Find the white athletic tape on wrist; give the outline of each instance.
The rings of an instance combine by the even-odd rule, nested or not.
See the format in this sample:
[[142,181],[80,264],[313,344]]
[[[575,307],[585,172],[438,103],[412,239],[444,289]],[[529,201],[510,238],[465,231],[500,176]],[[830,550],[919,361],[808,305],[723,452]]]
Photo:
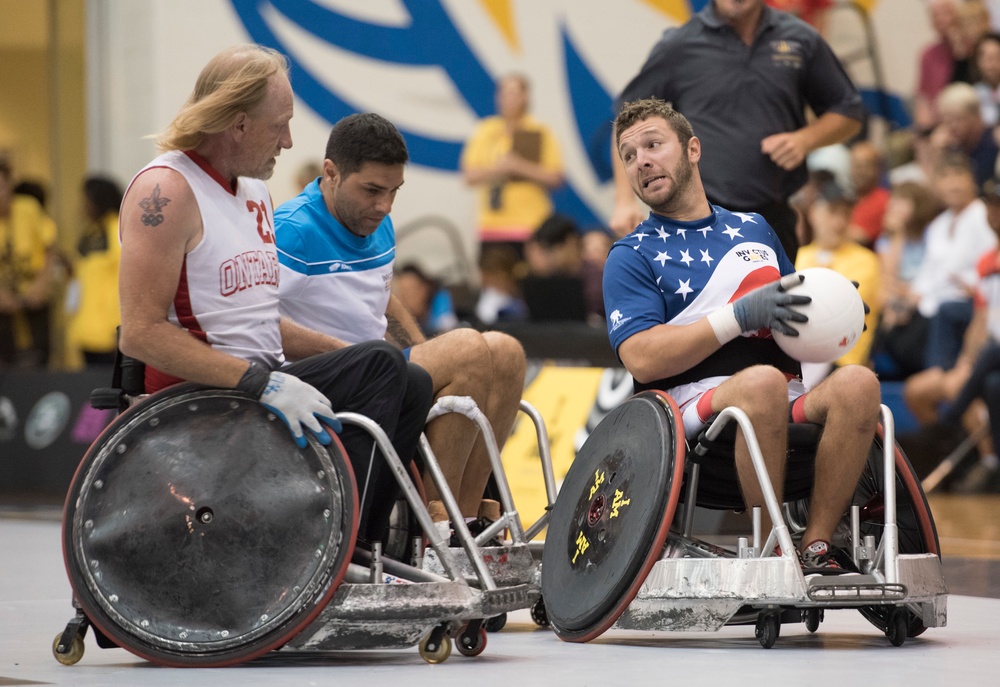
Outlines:
[[707,318],[720,344],[725,344],[739,336],[742,332],[734,313],[733,303],[730,303],[708,315]]

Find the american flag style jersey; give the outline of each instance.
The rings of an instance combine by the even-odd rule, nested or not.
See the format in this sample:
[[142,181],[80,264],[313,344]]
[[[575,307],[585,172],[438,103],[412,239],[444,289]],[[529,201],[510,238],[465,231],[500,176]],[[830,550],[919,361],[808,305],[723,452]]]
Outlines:
[[[794,268],[781,246],[776,234],[760,214],[732,212],[717,206],[711,206],[712,214],[698,221],[681,222],[653,213],[630,234],[614,244],[607,259],[603,285],[609,338],[616,355],[621,344],[631,336],[660,324],[684,325],[697,321],[756,288],[793,272]],[[727,344],[700,364],[680,375],[637,387],[662,389],[718,375],[730,375],[752,364],[771,364],[790,374],[799,375],[799,365],[782,352],[766,330],[746,334]]]

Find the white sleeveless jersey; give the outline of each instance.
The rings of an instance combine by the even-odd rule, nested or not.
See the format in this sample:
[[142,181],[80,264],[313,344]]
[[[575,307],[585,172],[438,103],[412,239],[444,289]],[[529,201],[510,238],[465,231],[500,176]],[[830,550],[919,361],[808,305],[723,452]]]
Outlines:
[[171,151],[157,157],[135,177],[152,168],[167,167],[183,175],[193,192],[199,207],[204,234],[198,245],[185,256],[176,293],[169,312],[170,321],[216,349],[239,358],[260,363],[275,370],[284,362],[279,322],[278,297],[279,266],[275,246],[270,195],[262,180],[240,177],[234,193],[226,181],[196,153]]

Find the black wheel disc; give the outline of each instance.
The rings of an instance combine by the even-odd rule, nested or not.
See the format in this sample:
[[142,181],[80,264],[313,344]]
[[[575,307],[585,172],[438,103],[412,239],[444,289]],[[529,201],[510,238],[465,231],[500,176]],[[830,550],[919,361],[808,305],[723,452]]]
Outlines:
[[87,452],[69,490],[63,526],[64,554],[74,591],[88,618],[119,645],[150,660],[171,665],[227,665],[252,658],[284,643],[304,627],[327,603],[345,573],[356,536],[357,506],[352,474],[338,441],[329,450],[312,440],[306,449],[298,450],[283,423],[274,420],[260,404],[235,391],[202,389],[186,384],[152,397],[118,417]]
[[658,559],[678,502],[683,470],[683,433],[676,421],[680,414],[671,398],[657,392],[645,392],[631,398],[613,411],[595,428],[579,452],[564,481],[551,516],[543,554],[542,591],[548,618],[559,637],[569,641],[588,641],[608,629],[631,602],[652,565]]

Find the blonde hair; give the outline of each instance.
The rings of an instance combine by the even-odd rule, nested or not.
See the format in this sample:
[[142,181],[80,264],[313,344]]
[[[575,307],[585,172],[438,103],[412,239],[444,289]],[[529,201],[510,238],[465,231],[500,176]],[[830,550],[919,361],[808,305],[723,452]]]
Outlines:
[[969,83],[956,82],[945,87],[938,96],[936,106],[939,114],[958,114],[963,113],[972,114],[980,112],[980,102],[975,90]]
[[271,48],[250,44],[231,47],[212,58],[199,75],[194,90],[188,100],[165,131],[154,138],[159,152],[174,150],[190,150],[196,148],[206,135],[220,132],[226,129],[241,112],[251,112],[264,100],[270,78],[279,73],[288,73],[288,65],[284,56]]

